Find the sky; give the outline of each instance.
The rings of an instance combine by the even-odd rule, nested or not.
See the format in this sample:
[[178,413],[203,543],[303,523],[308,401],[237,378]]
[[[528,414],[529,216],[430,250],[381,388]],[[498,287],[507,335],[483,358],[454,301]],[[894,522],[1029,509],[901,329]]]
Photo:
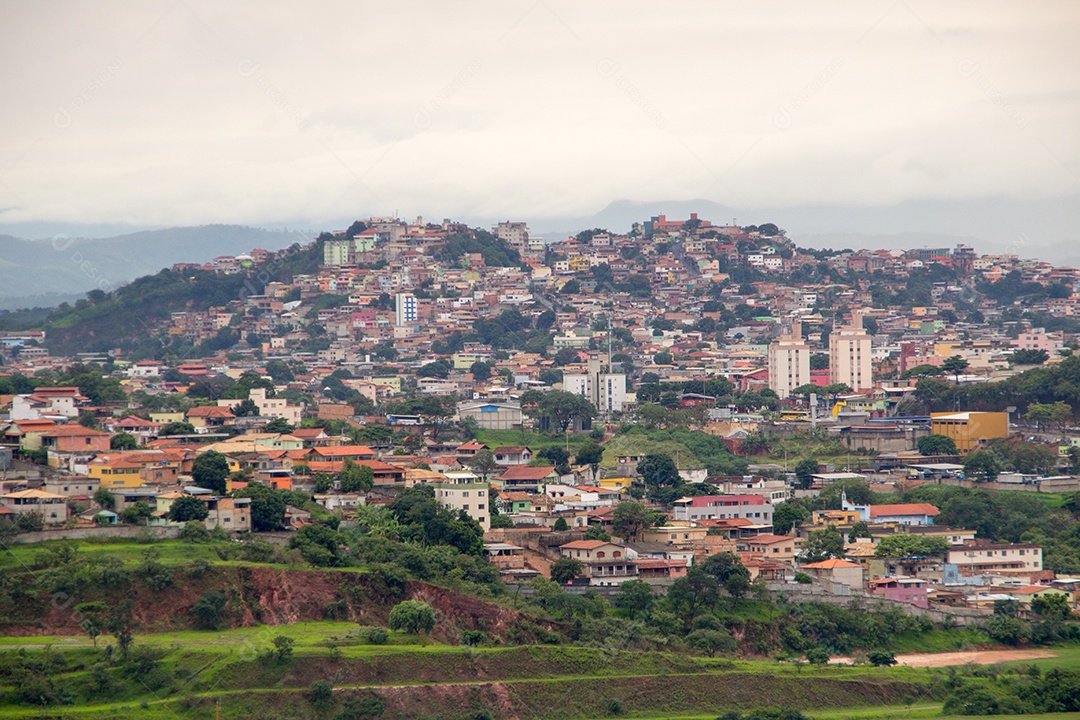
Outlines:
[[534,219],[592,214],[614,200],[706,199],[738,208],[801,206],[885,207],[916,199],[955,200],[992,197],[1040,201],[1080,196],[1080,4],[1073,2],[604,2],[555,1],[443,2],[32,2],[0,0],[0,98],[0,231],[29,223],[92,223],[139,227],[214,223],[279,224],[376,215]]

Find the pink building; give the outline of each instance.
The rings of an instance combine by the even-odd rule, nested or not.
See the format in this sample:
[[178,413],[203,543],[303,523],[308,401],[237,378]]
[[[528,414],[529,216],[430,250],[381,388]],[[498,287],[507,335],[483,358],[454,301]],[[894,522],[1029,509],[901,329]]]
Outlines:
[[921,608],[928,608],[928,589],[926,581],[917,578],[901,576],[877,578],[868,581],[868,588],[871,594],[881,596],[889,600],[911,604]]
[[1013,347],[1023,350],[1043,350],[1049,355],[1053,356],[1061,343],[1061,338],[1060,333],[1047,333],[1044,328],[1033,328],[1028,331],[1021,333],[1012,343]]

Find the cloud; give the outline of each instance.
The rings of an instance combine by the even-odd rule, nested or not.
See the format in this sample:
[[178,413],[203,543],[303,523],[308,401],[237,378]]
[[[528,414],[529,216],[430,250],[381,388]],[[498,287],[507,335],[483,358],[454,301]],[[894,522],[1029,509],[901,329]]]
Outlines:
[[614,198],[704,197],[732,205],[879,204],[920,197],[1049,196],[1068,194],[1077,179],[1077,93],[1072,45],[1080,18],[1070,4],[946,6],[891,2],[816,6],[557,2],[355,4],[165,2],[39,5],[3,0],[0,59],[21,70],[1,80],[8,103],[0,128],[0,223],[51,221],[151,224],[223,222],[273,223],[288,218],[346,217],[370,212],[531,217],[590,212]]

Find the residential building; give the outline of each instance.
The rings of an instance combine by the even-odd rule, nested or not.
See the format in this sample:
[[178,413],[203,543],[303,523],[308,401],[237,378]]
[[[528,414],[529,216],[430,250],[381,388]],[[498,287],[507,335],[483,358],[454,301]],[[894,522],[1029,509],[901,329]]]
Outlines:
[[418,300],[412,293],[397,293],[395,296],[395,325],[399,327],[410,326],[415,325],[419,321]]
[[768,351],[769,387],[782,399],[787,398],[795,388],[811,383],[810,374],[810,347],[801,337],[801,323],[797,320],[791,323],[787,332],[777,337],[770,343]]
[[490,528],[490,508],[489,485],[475,474],[465,471],[452,471],[444,473],[444,479],[430,483],[434,489],[437,502],[455,511],[463,511],[478,522],[486,533]]
[[772,525],[773,507],[760,495],[716,495],[714,496],[696,496],[680,498],[674,502],[672,516],[674,520],[685,521],[693,521],[707,519],[741,518],[760,525]]
[[829,337],[830,368],[830,384],[846,384],[854,390],[866,389],[873,387],[872,360],[872,344],[871,337],[862,326],[862,315],[860,310],[854,310],[851,325],[834,329]]
[[590,585],[605,586],[617,586],[628,580],[637,579],[639,573],[637,563],[637,553],[624,545],[601,541],[580,540],[564,544],[559,549],[562,557],[573,558],[582,562]]
[[1043,569],[1042,558],[1042,549],[1039,545],[1025,544],[998,544],[974,542],[963,546],[949,549],[946,556],[946,563],[956,565],[962,573],[977,574],[995,571],[1037,571]]

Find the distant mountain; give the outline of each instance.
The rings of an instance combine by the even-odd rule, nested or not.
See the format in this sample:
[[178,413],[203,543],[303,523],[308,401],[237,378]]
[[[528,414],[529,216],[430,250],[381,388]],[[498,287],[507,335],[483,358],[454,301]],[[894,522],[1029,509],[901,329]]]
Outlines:
[[888,206],[798,206],[763,208],[734,208],[708,200],[651,201],[647,202],[619,200],[594,215],[530,220],[530,228],[539,235],[556,240],[586,228],[605,227],[616,232],[628,232],[633,222],[645,220],[654,215],[665,214],[670,218],[687,218],[692,211],[717,224],[757,225],[766,222],[777,223],[801,247],[902,248],[933,244],[952,246],[963,241],[982,253],[1008,252],[1080,267],[1080,246],[1075,241],[1080,222],[1080,195],[1059,198],[1028,200],[992,197],[972,199],[935,199],[911,200]]
[[63,235],[43,240],[28,240],[0,234],[0,309],[55,305],[80,298],[93,289],[111,290],[140,276],[153,274],[178,262],[204,263],[220,255],[235,255],[257,248],[273,251],[298,243],[308,243],[315,237],[311,232],[277,231],[234,225],[210,225],[145,231],[111,237],[93,238],[69,238]]

